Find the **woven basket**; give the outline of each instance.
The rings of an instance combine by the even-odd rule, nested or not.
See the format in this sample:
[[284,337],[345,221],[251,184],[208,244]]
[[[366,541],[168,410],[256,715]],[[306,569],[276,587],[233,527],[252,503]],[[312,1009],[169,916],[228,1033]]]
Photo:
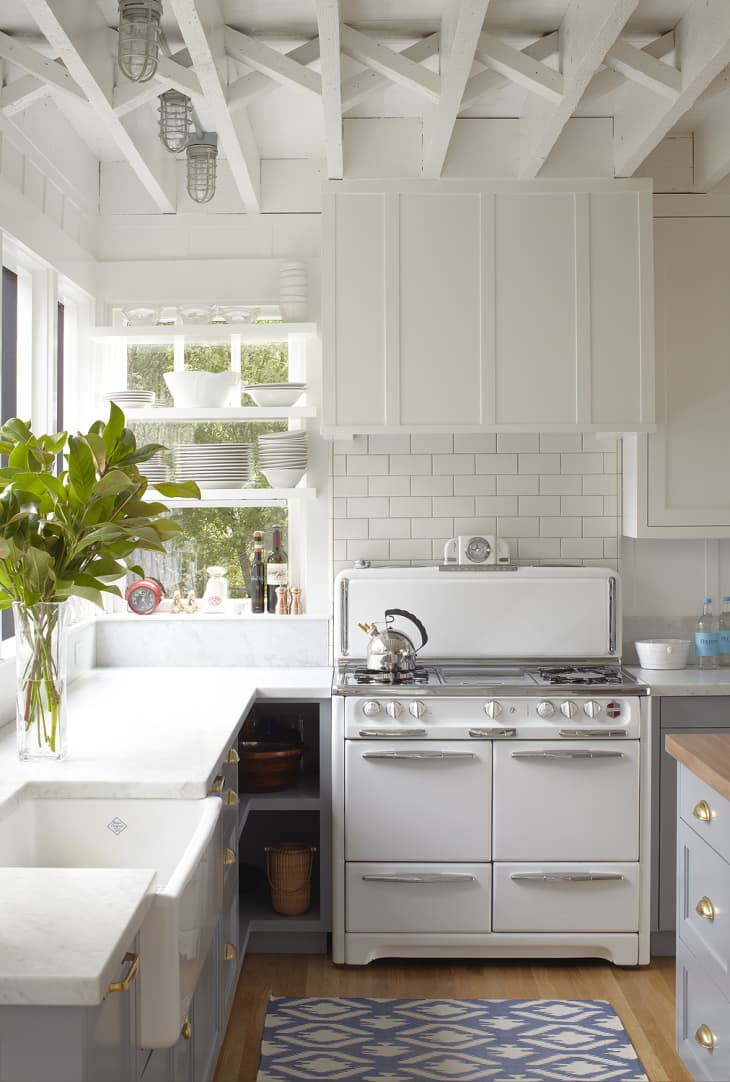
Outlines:
[[311,877],[315,848],[300,843],[282,843],[265,847],[266,867],[267,878],[271,888],[271,899],[274,910],[281,914],[291,916],[305,913],[310,907]]

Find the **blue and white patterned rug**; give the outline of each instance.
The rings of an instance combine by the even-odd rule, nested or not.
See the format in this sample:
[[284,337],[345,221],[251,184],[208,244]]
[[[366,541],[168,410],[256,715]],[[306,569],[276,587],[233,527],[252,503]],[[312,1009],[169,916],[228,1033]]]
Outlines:
[[270,999],[262,1041],[258,1082],[471,1082],[566,1080],[573,1082],[646,1082],[647,1077],[615,1010],[605,1001],[537,1000],[416,1000],[360,998],[280,998]]

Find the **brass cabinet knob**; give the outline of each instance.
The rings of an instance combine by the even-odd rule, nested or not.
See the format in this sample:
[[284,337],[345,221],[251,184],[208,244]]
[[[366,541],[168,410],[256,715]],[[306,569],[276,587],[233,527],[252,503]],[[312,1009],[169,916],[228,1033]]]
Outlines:
[[695,908],[696,913],[702,918],[710,921],[714,921],[716,910],[710,898],[704,895],[698,902]]
[[229,751],[226,760],[227,764],[238,764],[240,761],[240,757],[238,752],[236,748],[232,747]]
[[710,822],[712,818],[712,810],[707,801],[701,799],[695,806],[692,813],[694,817],[703,822]]
[[124,979],[109,984],[108,993],[114,993],[127,991],[137,976],[140,961],[138,953],[128,952],[124,956],[123,963],[130,966]]
[[186,1017],[181,1030],[181,1035],[184,1040],[189,1041],[192,1036],[192,1025],[188,1017]]
[[224,857],[223,861],[224,865],[232,865],[236,863],[236,855],[234,851],[230,848],[226,848],[224,853]]
[[230,943],[226,943],[224,951],[224,961],[230,961],[235,960],[237,956],[237,951],[236,946]]
[[228,806],[235,806],[239,804],[239,796],[234,790],[230,789],[225,792],[224,803]]
[[716,1047],[717,1039],[710,1027],[705,1024],[701,1024],[695,1033],[695,1040],[700,1046],[708,1050],[712,1050]]
[[222,792],[225,780],[223,775],[217,775],[214,779],[209,792],[210,795],[218,795]]

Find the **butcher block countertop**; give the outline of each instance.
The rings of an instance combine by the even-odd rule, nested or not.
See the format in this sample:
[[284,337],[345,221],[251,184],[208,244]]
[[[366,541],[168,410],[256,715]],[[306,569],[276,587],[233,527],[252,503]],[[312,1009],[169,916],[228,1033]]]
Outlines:
[[730,801],[730,734],[696,733],[698,734],[667,735],[666,740],[666,751],[724,798]]

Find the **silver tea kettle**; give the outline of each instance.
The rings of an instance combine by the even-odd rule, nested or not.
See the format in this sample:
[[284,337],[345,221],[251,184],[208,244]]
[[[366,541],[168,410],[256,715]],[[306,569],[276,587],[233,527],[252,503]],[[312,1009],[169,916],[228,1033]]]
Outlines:
[[[380,631],[376,623],[358,624],[359,628],[371,637],[367,649],[366,668],[371,671],[396,674],[409,673],[415,671],[417,651],[423,648],[428,640],[426,629],[420,620],[413,614],[402,609],[395,608],[385,610],[385,627]],[[420,632],[422,641],[417,648],[406,634],[393,628],[392,622],[395,615],[404,617],[413,623]]]

